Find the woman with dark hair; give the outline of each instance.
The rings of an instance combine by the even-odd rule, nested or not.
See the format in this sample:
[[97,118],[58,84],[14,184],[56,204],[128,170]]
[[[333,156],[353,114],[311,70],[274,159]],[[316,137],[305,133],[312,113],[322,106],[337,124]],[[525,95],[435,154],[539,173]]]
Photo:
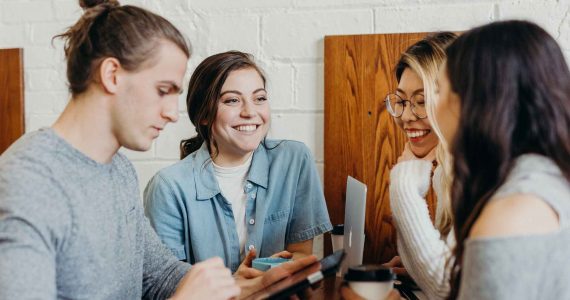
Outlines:
[[197,136],[181,143],[181,161],[162,170],[153,177],[145,190],[144,197],[146,215],[162,240],[179,259],[195,263],[219,255],[233,272],[237,272],[241,260],[248,277],[261,274],[247,267],[257,252],[261,258],[273,255],[291,257],[290,253],[281,251],[286,250],[296,255],[312,254],[313,238],[332,229],[329,218],[320,181],[310,151],[301,142],[266,140],[270,122],[270,111],[265,77],[250,55],[235,51],[231,51],[207,57],[194,71],[188,87],[187,106],[190,119],[197,132]]
[[453,180],[451,195],[454,218],[454,230],[457,243],[452,262],[451,299],[570,299],[570,261],[566,250],[570,247],[570,123],[570,73],[561,50],[553,38],[537,25],[522,21],[495,22],[463,33],[447,50],[447,63],[440,69],[439,84],[439,101],[436,106],[436,121],[449,145],[453,159]]

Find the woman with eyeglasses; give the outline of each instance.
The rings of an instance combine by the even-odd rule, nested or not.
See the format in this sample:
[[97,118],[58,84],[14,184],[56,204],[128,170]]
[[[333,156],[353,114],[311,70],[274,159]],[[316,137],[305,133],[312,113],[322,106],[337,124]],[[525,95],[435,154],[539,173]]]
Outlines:
[[[450,252],[450,246],[453,242],[451,209],[448,198],[449,177],[447,153],[445,143],[439,143],[440,130],[429,121],[433,118],[433,107],[432,102],[435,96],[436,82],[439,67],[445,59],[445,47],[456,39],[456,34],[449,32],[441,32],[427,36],[409,47],[402,55],[396,66],[395,71],[398,87],[394,93],[387,95],[385,102],[388,112],[393,116],[395,121],[406,133],[408,140],[404,151],[391,171],[390,178],[390,199],[394,223],[398,236],[397,240],[399,257],[395,257],[387,265],[395,268],[396,272],[404,275],[408,273],[431,300],[445,297],[449,289],[445,268],[446,260]],[[430,187],[431,178],[437,199],[434,224],[426,203],[425,197]],[[432,173],[437,152],[439,166]]]

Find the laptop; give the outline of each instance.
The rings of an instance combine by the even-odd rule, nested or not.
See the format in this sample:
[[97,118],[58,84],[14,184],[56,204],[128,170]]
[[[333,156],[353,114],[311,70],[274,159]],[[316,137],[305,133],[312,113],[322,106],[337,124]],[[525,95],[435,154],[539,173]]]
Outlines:
[[367,186],[363,183],[348,175],[347,181],[345,205],[344,235],[343,246],[344,250],[346,253],[346,258],[341,266],[341,275],[345,274],[349,267],[360,265],[362,265],[365,236],[364,232],[365,216],[366,202]]

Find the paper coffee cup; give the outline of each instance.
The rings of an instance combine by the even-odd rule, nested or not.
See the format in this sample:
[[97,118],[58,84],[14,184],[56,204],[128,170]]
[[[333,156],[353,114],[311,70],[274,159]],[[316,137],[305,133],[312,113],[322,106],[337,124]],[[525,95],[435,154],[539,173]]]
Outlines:
[[[333,226],[333,230],[331,232],[331,237],[333,253],[339,250],[344,249],[344,224],[338,224]],[[336,274],[337,278],[342,276],[341,272],[341,268],[339,268]]]
[[343,249],[344,231],[344,225],[342,224],[338,224],[333,226],[333,231],[332,229],[331,234],[332,246],[333,252]]
[[344,278],[348,283],[349,287],[356,293],[367,300],[371,300],[384,299],[393,288],[395,276],[391,269],[378,265],[362,265],[354,267],[350,267],[347,272]]

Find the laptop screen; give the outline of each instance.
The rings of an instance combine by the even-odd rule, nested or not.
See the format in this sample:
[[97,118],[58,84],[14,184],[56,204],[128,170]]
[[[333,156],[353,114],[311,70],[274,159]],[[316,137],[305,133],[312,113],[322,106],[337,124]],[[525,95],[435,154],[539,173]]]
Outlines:
[[353,266],[362,264],[364,243],[365,237],[364,232],[365,216],[366,202],[367,186],[363,183],[348,175],[347,181],[345,205],[344,237],[343,246],[347,255],[342,267],[342,274],[346,273],[347,268]]

